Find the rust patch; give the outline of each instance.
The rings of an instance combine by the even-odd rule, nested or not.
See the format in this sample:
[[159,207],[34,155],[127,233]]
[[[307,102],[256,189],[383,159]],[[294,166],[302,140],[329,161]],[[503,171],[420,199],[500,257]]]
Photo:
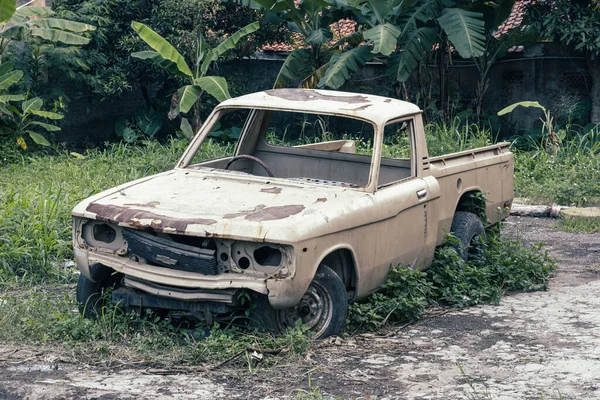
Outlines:
[[277,90],[269,90],[265,93],[274,97],[278,97],[286,100],[295,101],[314,101],[321,100],[338,102],[350,104],[364,103],[368,103],[369,101],[366,96],[359,95],[347,96],[338,96],[321,94],[314,90],[290,89],[281,89]]
[[93,203],[85,210],[96,214],[96,219],[108,222],[125,224],[131,226],[142,229],[151,228],[157,231],[163,231],[167,229],[183,233],[186,231],[188,225],[194,224],[211,225],[218,221],[212,219],[198,218],[178,218],[168,217],[151,212],[132,208],[110,205],[102,205]]
[[244,216],[257,212],[266,208],[266,205],[262,204],[258,205],[253,209],[249,210],[243,210],[239,212],[226,214],[222,217],[225,219],[231,219]]
[[390,103],[391,101],[391,99],[388,99],[384,100],[384,103]]
[[265,188],[260,190],[260,192],[270,193],[277,194],[281,193],[282,189],[283,188],[278,187],[275,187],[271,188]]
[[316,202],[318,203],[319,202],[325,203],[327,200],[327,198],[317,198]]
[[282,206],[266,207],[261,210],[247,215],[246,220],[258,222],[276,220],[283,219],[297,214],[306,208],[302,205],[286,205]]

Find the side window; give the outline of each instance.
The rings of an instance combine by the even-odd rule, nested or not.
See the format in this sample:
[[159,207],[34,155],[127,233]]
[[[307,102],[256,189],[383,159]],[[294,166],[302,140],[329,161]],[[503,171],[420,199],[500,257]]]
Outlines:
[[412,160],[413,156],[413,120],[397,120],[388,122],[385,126],[383,134],[383,138],[381,162],[378,183],[379,187],[387,186],[396,182],[416,176],[415,173]]
[[250,113],[250,109],[237,109],[230,111],[224,112],[215,125],[211,128],[211,132],[193,158],[191,165],[197,164],[209,160],[233,156],[236,145],[240,138],[240,135]]

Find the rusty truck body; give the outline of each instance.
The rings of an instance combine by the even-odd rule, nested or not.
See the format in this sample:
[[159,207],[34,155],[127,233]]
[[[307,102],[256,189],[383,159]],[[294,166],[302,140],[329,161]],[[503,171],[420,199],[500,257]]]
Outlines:
[[[115,187],[82,201],[73,209],[73,243],[76,261],[81,273],[77,295],[87,317],[94,315],[101,292],[113,286],[112,299],[132,306],[189,311],[208,320],[237,306],[242,291],[254,297],[257,317],[268,329],[283,330],[300,318],[317,338],[340,333],[344,326],[348,303],[365,297],[383,284],[392,264],[425,270],[431,263],[435,248],[443,243],[447,233],[453,231],[464,246],[464,258],[473,252],[474,242],[485,235],[484,228],[506,217],[513,198],[513,156],[506,142],[438,157],[429,157],[421,113],[417,106],[399,100],[370,95],[305,89],[280,89],[250,94],[222,102],[211,114],[191,142],[174,169]],[[216,136],[230,135],[232,154],[208,161],[202,159],[203,145]]]

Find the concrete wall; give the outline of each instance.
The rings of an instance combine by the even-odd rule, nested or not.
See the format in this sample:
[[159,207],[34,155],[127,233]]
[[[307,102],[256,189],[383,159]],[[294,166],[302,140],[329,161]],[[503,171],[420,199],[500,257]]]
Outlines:
[[[490,71],[490,84],[485,97],[484,107],[487,114],[494,114],[501,109],[513,103],[521,101],[536,101],[551,110],[560,123],[564,123],[569,114],[577,120],[572,122],[583,124],[589,119],[591,77],[588,74],[585,60],[580,57],[568,57],[560,47],[551,44],[535,45],[522,53],[514,54],[497,61]],[[451,80],[458,86],[466,104],[474,97],[478,73],[476,68],[458,64],[450,69]],[[510,131],[521,132],[538,128],[541,124],[541,110],[518,108],[507,117],[503,117],[503,121],[509,121]]]
[[[567,57],[560,47],[549,44],[532,46],[524,52],[512,54],[497,62],[492,68],[490,74],[490,85],[485,98],[485,110],[487,114],[493,114],[511,103],[527,100],[537,101],[552,110],[558,119],[574,104],[585,105],[590,100],[589,91],[590,79],[587,73],[585,60],[575,57]],[[72,102],[65,120],[67,124],[63,129],[60,139],[72,142],[100,143],[111,138],[114,122],[121,116],[132,116],[136,110],[145,105],[139,89],[121,98],[93,104],[82,99]],[[263,55],[263,59],[251,60],[239,60],[218,64],[215,74],[227,77],[231,92],[233,96],[271,88],[283,61],[283,56]],[[452,96],[457,102],[456,110],[473,107],[478,74],[471,62],[456,60],[450,68],[449,73]],[[396,97],[395,92],[383,66],[379,64],[368,64],[344,86],[343,90]],[[520,108],[509,116],[500,118],[504,125],[503,137],[539,128],[541,112],[535,109]],[[413,82],[408,85],[409,99],[414,100],[418,91],[417,85]],[[205,108],[210,109],[212,105],[209,101]]]

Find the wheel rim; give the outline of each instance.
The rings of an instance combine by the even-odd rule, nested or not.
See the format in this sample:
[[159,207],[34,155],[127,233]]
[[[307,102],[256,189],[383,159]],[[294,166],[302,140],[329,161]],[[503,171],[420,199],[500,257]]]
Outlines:
[[326,331],[330,324],[333,317],[332,297],[321,283],[313,281],[299,303],[293,307],[279,311],[278,316],[278,324],[281,329],[286,330],[295,326],[298,320],[301,320],[303,325],[311,332],[311,336],[315,337],[319,337]]

